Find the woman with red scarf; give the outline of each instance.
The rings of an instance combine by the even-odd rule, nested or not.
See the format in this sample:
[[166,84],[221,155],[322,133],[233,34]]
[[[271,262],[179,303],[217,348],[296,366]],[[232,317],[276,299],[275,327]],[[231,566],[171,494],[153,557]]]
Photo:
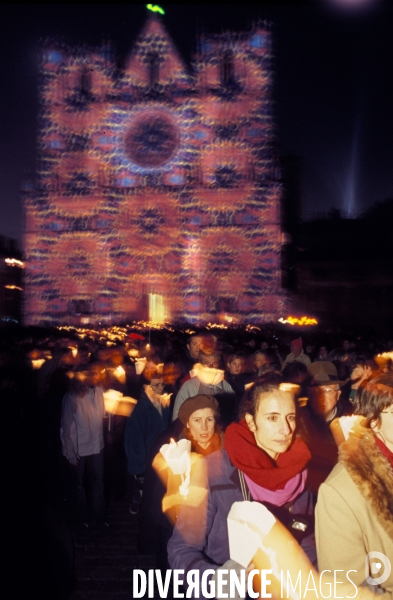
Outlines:
[[225,568],[236,568],[237,564],[230,561],[227,525],[227,516],[234,502],[245,500],[252,500],[263,503],[293,532],[305,530],[302,545],[312,563],[315,559],[315,547],[312,526],[313,507],[310,493],[306,490],[307,464],[310,458],[310,453],[305,443],[296,434],[296,406],[294,396],[280,382],[280,374],[271,373],[256,381],[243,400],[240,409],[241,422],[230,424],[225,433],[225,449],[215,452],[202,461],[206,470],[193,479],[192,484],[207,489],[207,503],[199,507],[184,505],[180,512],[174,533],[168,545],[169,562],[172,569],[183,569],[186,573],[191,569],[198,569],[202,575],[207,569],[220,568],[226,563]]

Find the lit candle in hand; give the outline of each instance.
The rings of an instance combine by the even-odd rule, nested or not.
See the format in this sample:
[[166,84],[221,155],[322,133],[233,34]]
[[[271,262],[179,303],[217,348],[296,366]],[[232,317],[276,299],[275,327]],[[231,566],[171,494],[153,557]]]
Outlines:
[[170,444],[166,444],[161,447],[160,451],[167,463],[173,474],[177,475],[181,475],[182,483],[179,489],[181,495],[185,497],[188,493],[188,487],[190,478],[191,462],[190,458],[191,444],[190,440],[183,439],[176,443],[172,438]]

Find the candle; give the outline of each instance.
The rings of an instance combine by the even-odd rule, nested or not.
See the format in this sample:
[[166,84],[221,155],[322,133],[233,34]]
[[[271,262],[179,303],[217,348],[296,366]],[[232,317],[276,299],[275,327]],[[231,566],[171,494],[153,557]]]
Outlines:
[[189,440],[183,439],[176,443],[172,438],[170,444],[166,444],[161,447],[160,450],[168,465],[174,475],[180,475],[182,482],[179,488],[179,491],[182,496],[187,496],[189,491],[188,488],[190,480],[191,462],[190,455],[191,447],[191,443]]
[[136,358],[135,360],[135,364],[136,374],[140,375],[143,371],[145,367],[147,362],[147,358],[145,357],[141,358]]
[[126,373],[123,367],[121,366],[117,366],[113,371],[113,375],[117,378],[120,383],[124,384],[126,381]]
[[32,359],[31,362],[32,362],[32,366],[34,370],[37,370],[44,364],[45,360],[46,359]]
[[279,384],[279,387],[280,391],[289,392],[293,395],[296,396],[299,394],[300,390],[301,389],[299,385],[291,383],[285,382]]
[[177,443],[173,440],[168,444],[163,445],[160,450],[173,474],[181,475],[186,473],[188,467],[191,448],[191,441],[183,439]]
[[159,395],[159,400],[161,404],[164,408],[169,406],[172,394],[173,393],[166,393]]
[[228,515],[227,520],[230,558],[240,564],[243,568],[247,568],[264,538],[271,530],[277,520],[272,514],[263,504],[256,502],[242,501],[244,502],[234,502]]
[[128,355],[132,358],[140,357],[139,356],[139,350],[133,348],[129,350],[128,351]]
[[108,427],[108,431],[112,430],[111,429],[111,415],[117,415],[129,417],[138,401],[131,397],[123,396],[123,394],[116,390],[110,389],[104,392],[104,401],[106,413],[108,414],[109,420]]
[[360,431],[359,427],[364,418],[359,415],[353,415],[351,416],[344,416],[334,419],[330,424],[330,429],[332,433],[337,446],[339,446],[350,436],[360,436]]
[[360,415],[353,415],[349,416],[343,416],[338,418],[345,439],[349,439],[348,438],[350,434],[357,435],[359,426],[364,417]]
[[105,408],[106,412],[111,413],[113,414],[117,404],[123,396],[123,394],[116,390],[110,389],[104,392],[104,400]]
[[218,385],[224,378],[224,371],[219,369],[207,367],[199,363],[194,365],[194,371],[201,382],[210,385]]

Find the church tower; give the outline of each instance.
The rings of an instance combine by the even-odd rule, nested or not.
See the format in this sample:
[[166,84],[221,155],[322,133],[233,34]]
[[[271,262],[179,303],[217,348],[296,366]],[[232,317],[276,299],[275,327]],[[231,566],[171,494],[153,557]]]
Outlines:
[[263,322],[275,320],[283,314],[280,262],[281,242],[279,211],[281,190],[275,153],[272,108],[271,33],[261,26],[247,33],[203,36],[199,41],[192,74],[188,71],[158,16],[149,17],[122,72],[118,72],[107,45],[96,51],[52,45],[43,49],[38,177],[35,189],[24,191],[26,212],[25,252],[26,258],[26,324],[39,324],[118,322],[140,319],[199,322],[224,319],[243,322]]

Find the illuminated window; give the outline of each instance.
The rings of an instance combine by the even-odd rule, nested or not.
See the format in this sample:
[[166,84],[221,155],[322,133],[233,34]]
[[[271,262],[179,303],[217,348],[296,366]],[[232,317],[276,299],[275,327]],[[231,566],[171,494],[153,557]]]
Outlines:
[[165,299],[162,295],[151,293],[148,295],[149,301],[149,320],[154,322],[159,323],[165,322],[168,318],[168,313]]

